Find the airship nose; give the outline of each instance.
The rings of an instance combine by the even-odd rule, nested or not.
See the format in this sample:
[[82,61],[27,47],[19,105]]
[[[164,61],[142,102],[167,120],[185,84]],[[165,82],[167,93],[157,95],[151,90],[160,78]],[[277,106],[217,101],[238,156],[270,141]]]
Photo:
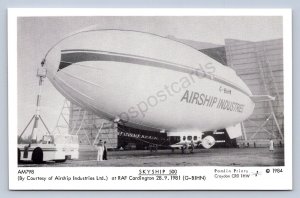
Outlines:
[[47,53],[47,54],[44,61],[45,61],[44,66],[46,67],[47,71],[47,77],[51,79],[52,78],[55,76],[58,70],[60,64],[61,56],[61,50],[57,47],[53,48]]

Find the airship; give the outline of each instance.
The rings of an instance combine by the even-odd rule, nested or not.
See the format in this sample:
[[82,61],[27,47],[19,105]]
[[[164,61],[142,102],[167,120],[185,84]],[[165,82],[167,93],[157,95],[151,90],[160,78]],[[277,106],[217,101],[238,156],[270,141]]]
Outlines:
[[[67,36],[55,44],[46,54],[44,60],[44,66],[47,70],[47,77],[58,91],[70,101],[102,117],[120,124],[138,129],[149,130],[160,133],[165,133],[169,136],[182,137],[186,134],[193,134],[199,138],[205,148],[209,148],[216,142],[212,136],[205,136],[206,132],[216,131],[225,128],[230,138],[235,138],[242,135],[240,124],[252,114],[257,101],[271,100],[272,96],[263,96],[253,95],[251,91],[231,67],[225,66],[194,48],[178,41],[155,34],[130,30],[108,29],[94,29],[77,32]],[[181,142],[193,140],[184,138],[177,141]]]

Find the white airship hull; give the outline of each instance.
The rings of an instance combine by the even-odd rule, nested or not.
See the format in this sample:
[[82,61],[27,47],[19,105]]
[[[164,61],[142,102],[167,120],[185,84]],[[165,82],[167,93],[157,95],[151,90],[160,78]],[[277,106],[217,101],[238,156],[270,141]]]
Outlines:
[[[241,122],[251,115],[254,108],[254,104],[249,96],[251,92],[243,82],[229,69],[197,51],[174,41],[148,34],[128,31],[121,31],[111,30],[110,32],[104,31],[96,31],[79,34],[62,41],[50,51],[46,58],[48,77],[53,84],[65,97],[83,107],[92,110],[97,114],[112,120],[118,120],[124,124],[144,129],[152,129],[158,131],[205,131],[226,128]],[[182,51],[176,50],[183,47]],[[140,43],[144,39],[146,43]]]

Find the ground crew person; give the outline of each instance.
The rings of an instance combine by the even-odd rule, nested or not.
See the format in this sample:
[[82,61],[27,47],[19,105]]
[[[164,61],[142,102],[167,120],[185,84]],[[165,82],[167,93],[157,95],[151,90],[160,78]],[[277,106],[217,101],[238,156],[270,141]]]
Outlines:
[[273,152],[274,150],[274,141],[271,139],[270,138],[269,145],[269,151]]
[[184,144],[181,148],[182,154],[184,154],[186,149],[188,149],[188,144],[186,140]]
[[194,149],[194,143],[192,139],[191,142],[191,148],[190,153],[193,153]]
[[97,145],[97,151],[98,149],[97,157],[97,161],[103,161],[103,157],[104,149],[103,145],[102,140],[99,140],[98,144]]
[[106,141],[104,141],[104,147],[103,156],[103,160],[107,160],[107,152]]

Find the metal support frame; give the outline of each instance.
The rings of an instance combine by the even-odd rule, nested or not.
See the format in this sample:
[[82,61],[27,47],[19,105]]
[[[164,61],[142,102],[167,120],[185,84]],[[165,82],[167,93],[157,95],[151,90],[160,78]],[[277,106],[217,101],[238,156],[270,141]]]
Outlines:
[[248,140],[246,132],[244,125],[244,122],[241,122],[241,125],[243,136],[246,142]]
[[[67,108],[68,114],[70,109],[69,101],[66,99],[65,99],[62,107],[58,118],[56,124],[54,131],[57,131],[60,135],[61,133],[61,128],[69,128],[67,129],[71,128],[69,122],[65,116],[65,112],[64,112]],[[61,125],[61,121],[67,125],[65,126]]]
[[271,132],[265,128],[264,128],[266,124],[267,124],[270,119],[272,115],[271,113],[264,122],[260,125],[259,125],[255,122],[249,119],[246,119],[255,125],[257,126],[257,131],[256,129],[255,133],[248,139],[251,140],[257,135],[258,132],[259,134],[260,130],[262,130],[274,136],[275,138],[276,136],[275,137],[274,132]]
[[[271,83],[276,86],[275,91],[277,96],[279,96],[278,90],[273,77],[272,71],[266,60],[265,50],[265,46],[263,46],[263,51],[262,53],[264,58],[262,61],[258,54],[257,45],[256,48],[256,58],[258,63],[261,79],[262,80],[265,91],[268,95],[270,95],[269,91],[269,87],[270,88],[266,82],[265,77],[265,73],[262,67],[262,64],[265,63],[265,64],[269,70],[269,72],[268,72],[271,77],[272,83],[271,81]],[[279,126],[277,118],[274,112],[273,104],[272,101],[268,101],[268,104],[271,111],[271,114],[276,124],[277,129],[283,141],[284,137],[281,130],[280,126]],[[267,123],[268,119],[269,121],[270,115],[266,121]],[[280,98],[277,98],[277,100],[280,100]]]
[[[69,133],[72,134],[80,135],[84,135],[87,140],[89,144],[89,145],[93,146],[98,142],[96,141],[100,139],[104,139],[108,142],[106,143],[112,144],[111,138],[109,137],[110,133],[110,131],[103,131],[104,127],[109,123],[103,120],[98,128],[95,123],[87,123],[87,115],[88,111],[85,110],[80,107],[78,109],[78,115],[80,116],[78,120],[74,121],[74,123],[69,123],[70,128],[69,129]],[[95,139],[92,138],[94,137],[89,137],[88,134],[89,133],[85,130],[88,128],[95,129],[97,130],[97,133]],[[70,112],[71,110],[71,105],[68,106],[69,110]],[[104,136],[107,135],[107,137]],[[82,115],[82,119],[81,117]]]
[[101,125],[101,126],[98,131],[94,141],[93,144],[94,146],[96,142],[98,138],[98,137],[100,134],[104,124],[104,121]]
[[[80,125],[75,134],[78,135],[78,134],[81,130],[81,129],[84,131],[84,134],[88,141],[89,145],[92,145],[91,141],[87,134],[86,130],[84,128],[82,129],[82,127],[85,123],[85,120],[87,111],[85,110],[84,110],[82,119]],[[75,130],[75,127],[74,128]]]
[[[111,143],[112,145],[111,138],[108,137],[109,133],[110,132],[102,133],[102,130],[105,124],[109,124],[108,123],[102,122],[102,123],[99,129],[98,130],[97,134],[94,141],[93,145],[95,145],[97,140],[98,140],[100,136],[101,138],[102,139],[106,139],[110,145]],[[105,135],[106,133],[107,137],[103,137],[103,135]],[[96,125],[95,128],[97,128]]]
[[[79,108],[78,114],[79,116],[82,115],[82,118],[80,122],[79,126],[78,128],[76,123],[74,126],[71,126],[71,123],[67,120],[70,118],[66,118],[65,115],[67,113],[63,112],[67,109],[67,110],[69,114],[68,116],[70,116],[71,106],[70,102],[66,99],[65,99],[64,103],[60,112],[60,115],[57,121],[55,130],[56,129],[59,133],[61,133],[60,128],[65,127],[63,128],[68,128],[69,132],[69,134],[76,135],[84,135],[84,136],[87,140],[89,144],[90,145],[94,145],[95,143],[92,144],[92,140],[89,137],[85,128],[88,124],[86,122],[86,117],[87,111],[81,108]],[[66,127],[62,126],[59,124],[61,121],[66,124]],[[82,114],[83,112],[83,116]]]
[[[285,139],[283,134],[273,107],[273,102],[269,100],[268,104],[270,111],[267,116],[265,121],[260,125],[250,119],[248,119],[245,121],[241,123],[243,136],[245,141],[251,141],[261,130],[261,129],[265,132],[269,133],[273,137],[277,137],[274,132],[274,130],[270,131],[265,128],[266,125],[270,120],[274,120],[277,129],[281,139]],[[269,94],[270,85],[266,82],[265,77],[265,71],[264,71],[262,66],[264,65],[271,80],[270,82],[274,89],[276,95],[276,99],[279,103],[278,104],[282,103],[281,97],[279,93],[277,85],[276,85],[272,69],[270,66],[270,64],[265,52],[266,52],[265,45],[262,46],[255,43],[253,43],[255,50],[253,53],[255,53],[256,61],[258,64],[260,78],[261,78],[264,90],[269,96],[270,92]],[[254,134],[249,138],[247,137],[247,133],[244,125],[245,123],[246,122],[251,122],[255,124],[258,128]],[[230,66],[234,68],[234,65],[232,59],[232,45],[230,42],[226,49],[228,50],[227,57],[229,61],[230,65]]]
[[[74,134],[74,130],[75,132],[76,125],[75,125],[70,132],[70,134]],[[80,107],[79,112],[79,116],[80,114],[82,109]],[[69,112],[71,109],[70,107]]]
[[[34,119],[40,119],[44,127],[49,135],[51,134],[47,126],[40,115],[33,115],[32,117],[24,129],[20,135],[18,139],[18,141],[20,141],[24,133],[25,133],[27,129]],[[33,126],[32,132],[33,132],[34,129],[38,127],[37,126]],[[35,117],[39,116],[38,117],[38,118]],[[31,133],[31,138],[32,136],[32,135]]]

